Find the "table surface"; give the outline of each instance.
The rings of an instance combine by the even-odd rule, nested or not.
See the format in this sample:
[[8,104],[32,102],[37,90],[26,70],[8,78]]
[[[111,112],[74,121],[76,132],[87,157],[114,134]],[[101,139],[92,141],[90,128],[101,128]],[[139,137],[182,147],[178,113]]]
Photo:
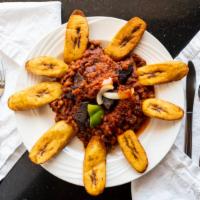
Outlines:
[[[115,0],[62,0],[62,23],[66,22],[71,12],[77,8],[81,9],[85,12],[87,16],[110,16],[120,18],[127,20],[134,16],[138,16],[144,19],[148,24],[148,31],[150,32],[162,42],[174,58],[200,29],[200,1],[194,0],[193,1],[189,0],[150,0],[125,0],[121,1]],[[99,199],[120,200],[124,199],[131,200],[130,183],[115,187],[106,189],[103,194],[97,197],[90,197],[85,191],[83,187],[76,186],[61,180],[48,173],[41,167],[33,164],[29,161],[27,151],[12,169],[4,180],[0,183],[0,200],[59,200],[66,199],[70,200],[79,199],[83,200],[92,199],[101,200]],[[1,3],[5,1],[0,0]]]

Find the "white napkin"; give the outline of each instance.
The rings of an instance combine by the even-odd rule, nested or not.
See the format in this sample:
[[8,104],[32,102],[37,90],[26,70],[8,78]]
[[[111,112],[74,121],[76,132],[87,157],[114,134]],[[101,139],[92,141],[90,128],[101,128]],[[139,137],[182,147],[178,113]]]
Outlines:
[[190,42],[177,57],[176,60],[181,60],[187,63],[188,60],[192,60],[195,66],[196,70],[196,80],[197,78],[196,87],[195,100],[194,104],[193,123],[193,137],[192,156],[192,160],[183,152],[184,146],[184,127],[185,123],[183,123],[181,130],[178,136],[174,146],[161,163],[154,169],[149,173],[143,177],[137,180],[133,181],[131,185],[132,197],[133,200],[196,200],[200,200],[200,169],[198,166],[200,154],[200,101],[197,94],[199,83],[200,85],[200,31],[195,36]]
[[[177,60],[181,60],[187,63],[190,59],[194,64],[196,72],[196,87],[194,103],[193,116],[193,127],[192,132],[193,130],[192,152],[192,160],[198,165],[199,165],[200,151],[200,100],[198,96],[198,88],[200,84],[200,31],[199,31],[190,42],[176,58]],[[182,150],[184,149],[184,133],[185,129],[184,128],[185,123],[183,123],[181,131],[176,141],[176,145]]]
[[18,77],[19,68],[22,67],[25,60],[28,54],[38,40],[40,40],[43,36],[57,27],[61,24],[61,3],[57,1],[53,2],[34,2],[0,3],[0,57],[3,61],[3,64],[6,69],[6,86],[5,91],[3,95],[0,99],[0,181],[6,175],[25,150],[24,146],[21,145],[21,140],[19,134],[16,129],[15,118],[14,120],[13,112],[8,109],[7,105],[7,101],[8,97],[12,94],[15,88],[16,80],[21,77]]
[[172,149],[165,158],[160,165],[143,177],[137,180],[132,182],[131,186],[132,200],[200,200],[200,171],[199,169],[189,157],[188,157],[174,145]]

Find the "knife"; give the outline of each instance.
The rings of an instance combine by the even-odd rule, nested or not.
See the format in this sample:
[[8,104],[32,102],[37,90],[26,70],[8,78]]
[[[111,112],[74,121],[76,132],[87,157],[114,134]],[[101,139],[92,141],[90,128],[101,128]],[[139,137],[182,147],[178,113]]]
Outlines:
[[186,122],[185,139],[185,152],[191,159],[192,151],[192,120],[193,108],[194,98],[196,86],[196,74],[194,65],[192,61],[190,61],[188,62],[189,72],[186,78]]

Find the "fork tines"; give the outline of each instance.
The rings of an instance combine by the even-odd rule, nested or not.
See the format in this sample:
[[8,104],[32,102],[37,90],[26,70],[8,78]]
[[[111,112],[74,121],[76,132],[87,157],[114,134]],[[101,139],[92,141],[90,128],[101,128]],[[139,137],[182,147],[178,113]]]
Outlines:
[[0,88],[4,88],[5,84],[5,69],[3,65],[3,61],[1,59],[0,64]]

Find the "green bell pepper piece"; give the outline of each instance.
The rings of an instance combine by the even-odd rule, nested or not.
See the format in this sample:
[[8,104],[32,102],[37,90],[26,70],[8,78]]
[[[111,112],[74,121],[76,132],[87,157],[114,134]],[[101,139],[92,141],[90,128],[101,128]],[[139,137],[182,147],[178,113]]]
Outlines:
[[102,119],[104,115],[104,112],[101,106],[97,105],[88,104],[88,111],[90,118],[90,127],[93,128],[99,125],[100,124],[101,124]]
[[101,110],[102,110],[101,106],[92,104],[88,104],[88,110],[89,116],[91,116],[95,114],[97,112]]
[[99,125],[99,123],[100,125],[104,114],[104,111],[102,110],[100,110],[94,114],[90,117],[90,127],[93,128]]

